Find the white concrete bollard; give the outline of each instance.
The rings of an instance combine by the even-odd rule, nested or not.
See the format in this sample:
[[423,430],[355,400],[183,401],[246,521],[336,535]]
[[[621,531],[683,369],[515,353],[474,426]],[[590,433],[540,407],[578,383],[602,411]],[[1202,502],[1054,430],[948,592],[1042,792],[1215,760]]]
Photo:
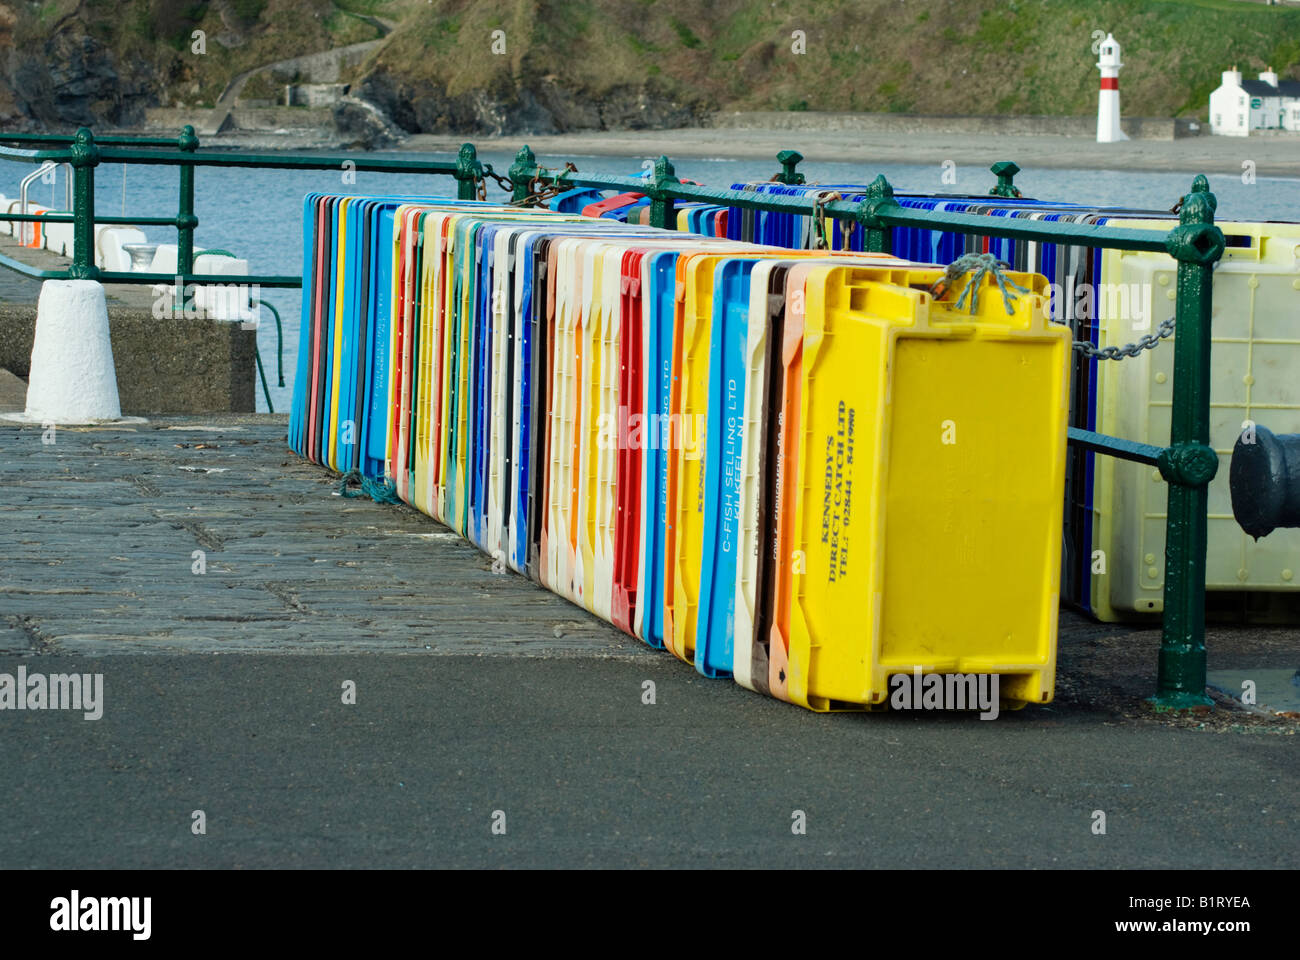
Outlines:
[[39,298],[25,414],[6,418],[43,423],[68,424],[128,420],[139,422],[139,418],[122,418],[113,360],[104,289],[100,282],[89,280],[48,280],[43,283]]

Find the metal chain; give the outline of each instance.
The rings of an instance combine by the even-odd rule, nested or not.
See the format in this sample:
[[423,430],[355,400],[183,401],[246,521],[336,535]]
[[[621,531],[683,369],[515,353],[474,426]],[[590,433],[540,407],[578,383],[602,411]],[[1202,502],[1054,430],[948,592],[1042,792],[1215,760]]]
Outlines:
[[1163,340],[1171,336],[1174,332],[1175,318],[1171,316],[1159,325],[1155,334],[1146,334],[1136,342],[1120,347],[1114,346],[1098,347],[1088,341],[1076,341],[1073,345],[1074,350],[1090,358],[1116,360],[1139,356],[1143,351],[1155,348]]
[[[566,161],[564,168],[558,175],[552,175],[546,167],[537,165],[537,173],[529,182],[529,194],[520,201],[511,201],[512,206],[530,206],[543,204],[571,188],[563,181],[569,174],[578,172],[576,165],[570,161]],[[546,183],[546,179],[550,179],[551,183]]]
[[821,193],[814,197],[813,222],[815,233],[815,249],[826,250],[830,248],[829,238],[826,231],[826,216],[824,208],[825,204],[833,201],[843,199],[839,192],[832,192]]
[[499,188],[508,193],[513,192],[513,184],[507,177],[496,174],[490,163],[482,165],[482,170],[483,176],[478,180],[482,185],[485,178],[490,178],[496,183]]

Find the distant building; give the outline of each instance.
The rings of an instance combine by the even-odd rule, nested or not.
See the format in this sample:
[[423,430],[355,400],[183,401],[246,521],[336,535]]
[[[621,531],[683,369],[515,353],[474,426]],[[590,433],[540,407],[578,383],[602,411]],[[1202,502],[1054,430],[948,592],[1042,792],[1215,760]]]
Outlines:
[[1278,76],[1270,67],[1255,80],[1243,80],[1241,72],[1235,68],[1222,72],[1222,83],[1210,96],[1209,118],[1212,134],[1231,136],[1247,136],[1254,130],[1286,130],[1300,132],[1300,81],[1279,81]]

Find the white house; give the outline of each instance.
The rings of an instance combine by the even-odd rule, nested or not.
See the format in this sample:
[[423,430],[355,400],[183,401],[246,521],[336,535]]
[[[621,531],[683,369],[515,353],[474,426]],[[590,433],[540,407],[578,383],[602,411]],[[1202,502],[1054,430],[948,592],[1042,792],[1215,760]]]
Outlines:
[[1279,82],[1278,75],[1270,67],[1255,80],[1243,80],[1241,72],[1235,68],[1222,72],[1222,83],[1210,96],[1209,118],[1212,134],[1247,137],[1252,130],[1273,130],[1280,129],[1300,132],[1300,82],[1287,80]]

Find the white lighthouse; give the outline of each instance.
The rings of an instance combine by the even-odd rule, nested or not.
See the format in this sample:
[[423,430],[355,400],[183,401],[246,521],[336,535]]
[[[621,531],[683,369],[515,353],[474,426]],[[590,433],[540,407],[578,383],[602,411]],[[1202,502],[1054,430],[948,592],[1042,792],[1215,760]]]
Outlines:
[[1122,66],[1120,46],[1109,32],[1100,45],[1100,55],[1097,65],[1101,74],[1097,134],[1097,142],[1115,142],[1129,139],[1122,131],[1120,123],[1120,106],[1118,82],[1118,73]]

